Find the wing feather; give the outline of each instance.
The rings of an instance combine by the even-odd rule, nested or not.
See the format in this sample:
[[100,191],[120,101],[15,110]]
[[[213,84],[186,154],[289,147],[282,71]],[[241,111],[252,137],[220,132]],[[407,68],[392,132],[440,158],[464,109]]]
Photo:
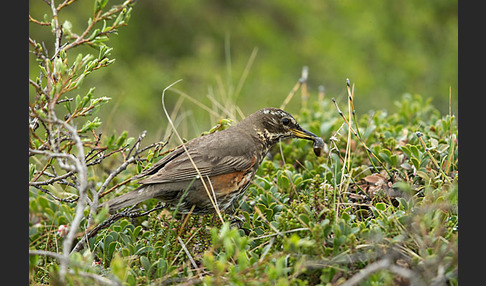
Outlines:
[[[235,136],[232,132],[219,131],[215,133],[194,139],[186,143],[187,153],[181,146],[163,158],[152,167],[138,175],[137,178],[147,177],[138,182],[141,184],[151,184],[193,180],[198,174],[193,164],[189,158],[189,155],[203,177],[219,175],[233,172],[246,170],[252,167],[256,161],[256,156],[253,148],[234,148]],[[238,136],[238,141],[247,140],[246,136]],[[250,144],[246,146],[254,146]]]

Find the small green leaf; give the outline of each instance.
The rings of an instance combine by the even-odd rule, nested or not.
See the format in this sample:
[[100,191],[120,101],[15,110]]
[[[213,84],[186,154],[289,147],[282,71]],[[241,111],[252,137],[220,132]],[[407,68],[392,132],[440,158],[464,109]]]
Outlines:
[[93,120],[93,121],[88,120],[78,132],[80,133],[84,133],[91,130],[98,128],[101,124],[100,118],[96,117]]
[[36,170],[36,168],[35,164],[29,164],[29,181],[31,181],[33,177]]
[[381,202],[380,202],[376,204],[375,207],[377,210],[384,211],[386,208],[386,204]]
[[67,66],[60,57],[56,57],[55,59],[54,57],[54,65],[55,71],[61,74],[64,74],[67,68]]
[[[403,153],[405,153],[408,158],[412,158],[412,153],[410,149],[406,146],[401,146],[400,148]],[[409,145],[408,143],[407,145]]]
[[127,265],[126,261],[122,258],[118,252],[117,251],[111,261],[110,266],[111,271],[115,277],[116,276],[120,281],[125,281],[125,279],[128,273]]
[[417,171],[417,175],[421,178],[424,179],[425,182],[429,182],[430,181],[430,177],[428,176],[426,172],[422,171]]
[[418,159],[414,157],[411,157],[410,160],[417,171],[420,167],[420,163]]
[[75,108],[76,110],[80,110],[81,108],[81,104],[82,102],[81,97],[78,93],[78,95],[76,95],[75,100]]
[[140,259],[140,263],[143,268],[148,272],[150,269],[151,265],[149,259],[145,256],[141,256]]
[[66,19],[62,25],[63,32],[66,32],[71,33],[72,25],[73,24],[69,21],[67,20]]
[[412,155],[416,158],[420,158],[420,154],[421,155],[419,150],[415,145],[411,145],[407,144],[407,147],[408,145],[410,149],[412,153]]
[[29,255],[29,272],[31,272],[34,268],[36,266],[42,261],[40,260],[38,255]]
[[152,265],[152,266],[156,268],[157,274],[158,277],[162,277],[166,274],[168,266],[168,265],[167,261],[163,258],[161,258],[156,262]]
[[97,13],[105,7],[108,2],[108,0],[96,0],[94,4],[94,11],[95,15]]
[[125,142],[128,134],[127,131],[123,131],[123,132],[119,137],[117,140],[116,144],[117,148],[120,148]]

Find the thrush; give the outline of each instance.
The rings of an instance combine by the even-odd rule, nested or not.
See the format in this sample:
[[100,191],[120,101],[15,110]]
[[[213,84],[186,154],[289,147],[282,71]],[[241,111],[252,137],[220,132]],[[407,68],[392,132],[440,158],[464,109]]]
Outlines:
[[141,186],[132,191],[106,202],[101,206],[108,206],[110,213],[122,208],[134,205],[152,198],[156,198],[172,206],[177,206],[178,213],[206,214],[215,212],[215,206],[222,212],[234,204],[242,195],[249,186],[254,178],[256,172],[270,148],[282,139],[293,138],[300,138],[314,141],[314,145],[320,145],[321,138],[301,127],[291,114],[277,108],[264,108],[250,115],[234,126],[224,130],[195,138],[180,146],[149,168],[137,175],[132,179],[143,179],[138,182]]

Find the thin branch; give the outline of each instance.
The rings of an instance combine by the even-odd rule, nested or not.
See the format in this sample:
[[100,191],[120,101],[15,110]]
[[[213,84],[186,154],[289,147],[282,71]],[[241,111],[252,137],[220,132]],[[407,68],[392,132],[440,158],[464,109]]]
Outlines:
[[182,248],[188,257],[192,265],[196,271],[197,270],[201,280],[203,278],[201,273],[199,273],[199,270],[197,265],[192,256],[188,250],[185,244],[180,237],[181,236],[177,236],[177,238],[182,247]]
[[[85,29],[81,35],[77,35],[73,34],[75,40],[64,47],[65,51],[85,43],[90,45],[91,38],[86,38],[91,31],[98,22],[102,20],[109,19],[113,15],[118,13],[128,6],[133,3],[133,0],[129,0],[122,4],[123,5],[116,6],[107,12],[103,14],[101,10],[96,14],[94,15],[92,20],[89,24],[87,28]],[[118,27],[126,25],[126,23],[120,25],[112,26],[110,30],[102,31],[95,35],[95,37],[107,35],[114,32]]]
[[52,24],[48,22],[43,22],[35,19],[29,14],[29,21],[37,24],[43,26],[49,26]]
[[36,56],[39,59],[43,60],[44,62],[48,59],[46,55],[44,55],[37,45],[37,42],[33,39],[29,37],[29,43],[33,46],[34,50],[32,51]]
[[29,255],[37,255],[48,256],[56,259],[60,261],[65,260],[66,258],[66,257],[58,253],[53,252],[49,251],[39,250],[29,250]]
[[70,159],[74,164],[74,166],[70,166],[63,163],[59,160],[60,167],[64,169],[73,169],[69,171],[75,171],[78,175],[78,184],[77,188],[79,193],[79,199],[77,204],[74,218],[71,222],[71,226],[68,233],[64,239],[63,244],[63,254],[64,258],[60,262],[60,267],[59,274],[61,282],[63,282],[67,270],[69,253],[73,243],[74,238],[84,214],[84,208],[87,202],[87,195],[86,191],[87,187],[87,167],[86,165],[83,144],[75,128],[56,118],[54,113],[52,113],[52,122],[65,128],[71,135],[71,137],[74,142],[77,149],[77,157],[71,154],[49,152],[29,149],[31,150],[28,151],[39,154],[46,154],[44,155]]
[[60,202],[70,203],[74,203],[74,202],[78,201],[79,197],[77,197],[73,199],[67,199],[59,198],[53,194],[49,191],[45,189],[38,186],[33,186],[36,188],[52,197],[54,199]]
[[44,185],[49,185],[54,183],[54,182],[62,180],[74,174],[73,170],[68,172],[62,175],[57,176],[45,181],[41,181],[39,182],[33,181],[29,182],[29,185],[34,187],[38,187]]
[[130,157],[131,154],[134,149],[136,150],[134,157],[135,156],[137,155],[140,147],[140,143],[146,135],[147,131],[145,129],[139,136],[139,137],[135,143],[134,143],[132,147],[129,151],[127,155],[127,157]]
[[114,190],[120,187],[121,186],[126,184],[132,180],[132,178],[128,178],[130,179],[127,179],[122,182],[117,184],[106,191],[103,191],[105,192],[99,194],[99,198],[100,198],[108,194]]
[[58,4],[57,11],[59,11],[65,7],[71,4],[77,0],[65,0],[64,2],[59,5]]
[[418,280],[417,274],[413,271],[409,269],[399,266],[393,263],[391,259],[389,257],[382,259],[370,264],[361,270],[356,274],[342,284],[341,286],[351,286],[356,285],[363,280],[373,273],[380,270],[386,270],[410,280],[411,285],[424,285],[422,281]]
[[97,192],[99,194],[100,194],[106,189],[108,185],[114,177],[115,177],[120,173],[126,169],[128,165],[136,161],[136,158],[134,157],[130,157],[121,165],[115,170],[109,174],[108,178],[106,179],[100,188]]
[[51,0],[50,4],[52,12],[54,22],[55,42],[55,50],[54,54],[52,58],[53,59],[59,54],[61,45],[62,34],[63,34],[62,30],[62,26],[59,25],[58,16],[58,10],[55,6],[54,0]]

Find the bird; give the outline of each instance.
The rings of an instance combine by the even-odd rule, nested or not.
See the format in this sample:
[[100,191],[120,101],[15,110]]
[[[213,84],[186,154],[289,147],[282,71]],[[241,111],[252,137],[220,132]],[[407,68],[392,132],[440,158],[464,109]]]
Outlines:
[[100,207],[108,207],[109,213],[113,213],[120,209],[135,205],[149,199],[156,198],[169,205],[177,208],[178,213],[202,215],[217,212],[216,208],[223,211],[231,207],[242,196],[253,180],[258,169],[271,147],[281,140],[292,138],[298,138],[312,141],[319,146],[322,139],[311,132],[303,129],[291,114],[279,108],[268,107],[257,111],[245,118],[235,125],[224,130],[197,137],[179,146],[153,165],[131,179],[142,179],[136,183],[142,185],[129,192],[103,203]]

